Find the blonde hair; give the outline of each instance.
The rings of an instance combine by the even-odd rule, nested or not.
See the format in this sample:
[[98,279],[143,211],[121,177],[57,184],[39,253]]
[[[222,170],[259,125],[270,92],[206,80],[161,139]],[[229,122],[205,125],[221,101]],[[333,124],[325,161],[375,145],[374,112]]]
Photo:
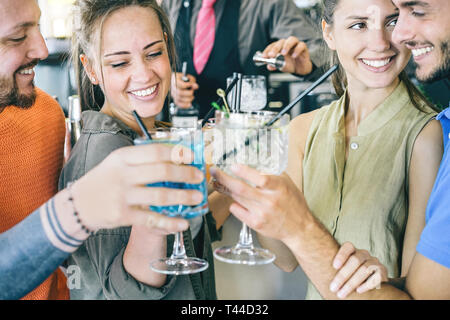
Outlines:
[[[175,46],[172,32],[168,18],[164,12],[158,4],[156,0],[76,0],[74,7],[75,9],[75,30],[72,39],[72,49],[71,58],[77,74],[77,80],[78,92],[83,110],[90,108],[95,108],[100,109],[103,104],[104,98],[104,94],[99,86],[93,85],[83,68],[80,61],[80,55],[84,53],[91,61],[95,56],[94,49],[96,44],[101,42],[101,32],[104,21],[114,12],[120,9],[132,6],[136,6],[152,10],[157,16],[164,34],[172,71],[175,71],[176,61]],[[98,52],[98,58],[100,58],[100,52]]]

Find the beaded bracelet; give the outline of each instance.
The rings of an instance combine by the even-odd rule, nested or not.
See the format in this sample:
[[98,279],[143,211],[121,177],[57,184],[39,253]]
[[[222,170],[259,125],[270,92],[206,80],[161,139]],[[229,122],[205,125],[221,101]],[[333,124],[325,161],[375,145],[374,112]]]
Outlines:
[[82,222],[79,215],[78,211],[77,211],[75,206],[74,201],[72,194],[71,185],[72,187],[73,182],[67,184],[67,190],[69,194],[68,200],[71,202],[73,210],[73,214],[76,219],[77,224],[79,224],[81,228],[85,233],[89,235],[93,235],[95,232],[86,227]]

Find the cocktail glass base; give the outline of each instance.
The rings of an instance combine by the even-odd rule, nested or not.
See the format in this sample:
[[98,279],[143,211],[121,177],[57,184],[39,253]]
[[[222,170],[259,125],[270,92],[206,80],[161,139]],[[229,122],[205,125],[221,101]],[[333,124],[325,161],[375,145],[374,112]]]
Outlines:
[[233,264],[256,265],[263,265],[272,263],[275,260],[276,256],[268,250],[260,248],[251,247],[233,246],[227,246],[218,248],[214,252],[214,257],[218,260],[224,262]]
[[208,262],[202,259],[189,257],[187,258],[178,259],[176,258],[166,258],[155,260],[150,263],[150,267],[153,271],[165,274],[172,275],[181,275],[192,274],[196,273],[201,272],[207,269],[209,265]]

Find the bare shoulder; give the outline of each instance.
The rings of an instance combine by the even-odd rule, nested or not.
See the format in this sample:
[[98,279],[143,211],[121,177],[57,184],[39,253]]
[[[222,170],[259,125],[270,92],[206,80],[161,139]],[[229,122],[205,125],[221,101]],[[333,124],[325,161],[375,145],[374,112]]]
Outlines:
[[294,118],[290,123],[290,135],[292,140],[299,144],[304,146],[306,142],[310,127],[313,121],[319,110],[320,109],[316,109],[316,110],[306,113],[300,115]]
[[441,125],[439,121],[433,119],[424,127],[417,137],[414,146],[413,154],[423,154],[426,156],[431,152],[438,155],[442,156],[443,150],[443,133]]

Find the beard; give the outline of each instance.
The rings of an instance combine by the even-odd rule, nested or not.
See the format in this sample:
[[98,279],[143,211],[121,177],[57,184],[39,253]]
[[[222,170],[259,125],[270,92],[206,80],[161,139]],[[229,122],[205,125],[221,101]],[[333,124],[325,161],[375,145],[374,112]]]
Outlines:
[[[442,57],[442,62],[430,73],[423,76],[417,77],[420,81],[427,83],[434,82],[446,78],[450,77],[450,54],[449,41],[440,44],[439,49],[441,53]],[[420,68],[420,66],[417,67]]]
[[31,93],[27,94],[21,93],[18,87],[17,83],[15,79],[15,75],[21,70],[33,67],[37,64],[39,60],[35,60],[30,63],[21,67],[16,71],[12,77],[0,77],[0,110],[8,106],[14,106],[25,109],[30,108],[34,103],[36,99],[36,92],[34,88],[34,84],[32,81],[31,85],[33,89]]
[[12,86],[10,80],[2,79],[0,77],[0,86],[1,90],[0,95],[0,108],[3,108],[7,106],[14,106],[25,109],[30,108],[34,103],[36,99],[36,93],[34,89],[34,85],[32,82],[33,89],[32,93],[28,94],[24,94],[20,93],[15,81],[11,81],[13,82]]

